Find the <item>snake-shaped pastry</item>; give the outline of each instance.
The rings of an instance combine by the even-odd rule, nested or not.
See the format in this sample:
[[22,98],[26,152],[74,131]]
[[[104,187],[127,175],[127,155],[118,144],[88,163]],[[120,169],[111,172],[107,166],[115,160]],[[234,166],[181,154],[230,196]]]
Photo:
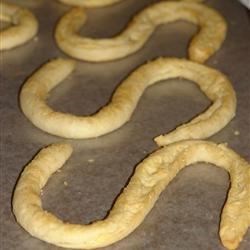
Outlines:
[[204,162],[211,163],[223,168],[229,172],[231,183],[227,199],[222,212],[220,226],[220,237],[224,246],[229,249],[236,249],[250,225],[250,164],[224,145],[203,141],[191,141],[193,140],[174,143],[156,151],[138,165],[134,173],[127,186],[120,195],[106,218],[102,220],[94,222],[88,225],[70,224],[62,221],[49,212],[43,210],[40,195],[41,190],[46,184],[50,176],[60,168],[70,156],[72,152],[71,146],[67,144],[55,144],[41,150],[37,156],[26,166],[15,188],[13,199],[13,209],[16,219],[25,230],[35,237],[45,241],[62,247],[88,249],[96,248],[106,246],[120,240],[125,237],[141,224],[145,217],[150,211],[154,205],[160,194],[181,169],[191,164],[199,162]]
[[220,72],[203,65],[183,59],[165,58],[161,58],[144,65],[135,70],[127,79],[123,81],[115,91],[110,102],[96,113],[89,116],[79,116],[55,111],[46,104],[46,99],[50,91],[55,87],[66,77],[71,73],[75,66],[74,61],[66,59],[56,59],[46,64],[29,78],[21,90],[20,97],[20,104],[24,114],[37,127],[51,134],[63,137],[76,139],[81,138],[91,138],[100,136],[115,130],[130,120],[132,114],[135,109],[140,98],[147,87],[155,83],[165,79],[180,77],[192,81],[198,85],[201,89],[213,103],[206,111],[187,123],[180,126],[169,134],[159,136],[155,139],[158,145],[165,145],[179,140],[205,138],[210,136],[222,129],[235,115],[236,103],[235,93],[228,79]]
[[194,61],[199,62],[204,62],[219,49],[225,37],[227,26],[225,20],[217,11],[202,4],[191,2],[168,2],[157,3],[148,7],[135,16],[126,29],[116,36],[111,38],[97,39],[81,36],[77,33],[85,22],[87,17],[84,9],[79,7],[73,8],[62,17],[58,23],[55,32],[55,38],[59,48],[67,54],[75,58],[83,60],[96,62],[103,61],[112,60],[124,57],[139,50],[146,42],[153,33],[157,26],[179,20],[183,20],[188,21],[199,26],[200,30],[193,38],[189,46],[189,58]]
[[[125,0],[59,0],[59,2],[69,5],[77,6],[81,6],[85,7],[90,8],[102,7],[115,4],[116,3],[124,1]],[[201,2],[204,0],[182,0],[180,1],[195,2]]]
[[38,30],[38,22],[36,18],[28,9],[12,4],[7,3],[0,1],[0,20],[8,22],[12,24],[12,26],[0,31],[0,50],[7,50],[16,47],[25,43],[31,39],[37,34]]

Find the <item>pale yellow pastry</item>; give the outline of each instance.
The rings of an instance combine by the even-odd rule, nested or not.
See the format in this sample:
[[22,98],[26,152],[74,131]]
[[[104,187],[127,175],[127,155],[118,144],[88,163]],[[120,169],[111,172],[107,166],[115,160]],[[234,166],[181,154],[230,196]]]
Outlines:
[[90,8],[102,7],[114,4],[125,0],[59,0],[59,2],[61,2],[65,4],[76,6],[81,6],[85,7]]
[[[119,2],[124,2],[127,0],[59,0],[59,2],[61,2],[65,4],[76,6],[81,6],[89,8],[103,7],[105,6],[112,5]],[[201,2],[204,0],[183,0],[181,1],[194,2]]]
[[72,224],[62,221],[51,213],[43,210],[40,196],[41,190],[47,182],[50,176],[58,170],[70,156],[72,152],[71,146],[67,144],[54,144],[42,150],[25,168],[15,188],[13,199],[13,209],[17,222],[27,231],[33,236],[50,243],[63,247],[72,248],[89,249],[107,246],[125,237],[138,227],[152,208],[157,200],[160,194],[181,169],[191,164],[199,162],[207,162],[223,168],[229,172],[231,183],[227,198],[221,215],[220,230],[219,232],[222,243],[227,249],[236,249],[250,225],[250,164],[224,145],[217,145],[211,142],[190,140],[174,143],[153,153],[138,165],[128,185],[123,190],[105,219],[86,225],[76,224]]
[[7,3],[0,1],[0,20],[5,21],[11,23],[12,26],[8,27],[5,29],[0,31],[0,50],[8,50],[23,44],[27,42],[33,38],[37,34],[38,30],[38,22],[36,18],[28,9],[12,4]]
[[156,138],[156,142],[160,145],[164,145],[176,141],[185,139],[204,138],[209,137],[223,128],[235,116],[236,102],[235,93],[229,80],[221,73],[206,66],[183,59],[165,58],[161,58],[141,66],[122,82],[115,91],[110,102],[96,113],[89,116],[79,116],[55,111],[46,104],[46,99],[50,91],[55,87],[66,77],[71,73],[75,65],[74,61],[65,59],[56,59],[46,64],[31,76],[23,86],[20,95],[20,104],[23,112],[32,123],[39,128],[51,134],[67,138],[91,138],[101,136],[117,129],[130,120],[140,98],[147,87],[160,81],[165,79],[176,78],[180,77],[192,81],[197,84],[212,102],[212,104],[206,111],[195,118],[188,123],[182,125],[170,133]]
[[140,12],[133,19],[123,31],[115,37],[109,38],[96,39],[79,35],[78,33],[87,18],[84,8],[77,7],[73,8],[62,17],[56,26],[55,35],[56,42],[61,50],[67,54],[77,59],[95,62],[112,60],[125,57],[137,51],[144,46],[144,45],[159,25],[169,23],[180,20],[184,20],[190,22],[199,26],[199,30],[192,40],[188,48],[189,58],[194,61],[199,62],[204,62],[220,48],[225,38],[227,26],[225,20],[217,11],[202,4],[192,2],[175,2],[163,1],[150,6]]

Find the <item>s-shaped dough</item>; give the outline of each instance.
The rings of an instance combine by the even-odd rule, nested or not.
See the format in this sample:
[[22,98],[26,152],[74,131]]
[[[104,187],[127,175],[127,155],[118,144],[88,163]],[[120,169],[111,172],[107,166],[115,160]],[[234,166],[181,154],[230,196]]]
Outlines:
[[45,102],[49,92],[74,70],[74,60],[56,59],[46,64],[29,78],[22,88],[20,96],[20,102],[23,112],[32,123],[39,128],[51,134],[63,137],[76,139],[97,137],[113,131],[129,121],[132,114],[136,107],[139,100],[146,88],[161,80],[180,77],[195,82],[213,103],[206,111],[198,116],[188,123],[182,125],[169,134],[160,136],[155,139],[158,145],[165,145],[177,141],[187,139],[196,139],[209,137],[223,128],[235,116],[236,102],[235,93],[228,79],[221,73],[206,66],[183,59],[165,58],[161,58],[143,65],[136,70],[125,80],[120,85],[114,93],[110,102],[96,113],[90,116],[78,116],[66,113],[57,112],[51,109]]
[[42,150],[25,168],[15,188],[13,199],[13,209],[16,219],[21,226],[33,236],[45,241],[62,247],[90,249],[109,245],[124,238],[139,226],[150,211],[154,205],[160,194],[181,169],[191,164],[199,162],[206,162],[211,163],[223,168],[229,172],[231,183],[227,199],[222,212],[220,226],[220,237],[224,246],[229,249],[236,249],[250,225],[250,164],[224,145],[217,145],[211,142],[199,141],[182,141],[170,145],[155,152],[138,165],[135,172],[127,186],[120,195],[106,218],[88,225],[70,224],[62,221],[49,212],[43,210],[40,195],[41,190],[46,184],[50,176],[58,170],[70,156],[72,152],[71,146],[67,144],[54,144]]
[[100,39],[94,39],[87,37],[82,37],[77,33],[85,22],[87,17],[84,9],[79,7],[73,8],[61,18],[56,28],[55,34],[55,38],[59,48],[67,54],[77,59],[96,62],[118,59],[129,55],[139,50],[146,42],[159,25],[173,22],[179,20],[183,20],[188,21],[199,26],[201,30],[193,38],[189,46],[189,58],[194,61],[199,62],[204,62],[220,48],[225,38],[227,26],[223,17],[216,11],[202,4],[187,2],[160,2],[146,8],[134,17],[125,30],[118,35],[112,38]]
[[20,45],[24,44],[37,34],[38,30],[38,22],[34,15],[27,9],[18,6],[13,4],[6,3],[1,1],[0,4],[0,20],[8,22],[14,25],[12,26],[0,31],[0,50],[6,50],[11,49]]

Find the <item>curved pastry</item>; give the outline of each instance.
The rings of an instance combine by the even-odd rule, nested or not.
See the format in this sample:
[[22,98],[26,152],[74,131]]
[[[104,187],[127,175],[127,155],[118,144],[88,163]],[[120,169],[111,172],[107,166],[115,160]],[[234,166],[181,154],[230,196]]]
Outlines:
[[191,60],[198,62],[204,62],[219,49],[225,37],[227,26],[223,17],[216,11],[204,5],[190,2],[159,2],[143,10],[137,15],[133,19],[129,24],[125,30],[118,35],[112,38],[100,39],[95,39],[81,36],[77,33],[85,22],[87,17],[84,9],[79,7],[73,8],[62,17],[57,25],[55,33],[55,38],[59,48],[67,54],[77,59],[96,62],[103,61],[112,60],[124,57],[139,50],[146,42],[155,30],[157,26],[179,20],[185,20],[200,26],[200,31],[192,40],[189,46],[189,56]]
[[70,224],[62,221],[50,213],[42,209],[40,194],[41,190],[45,185],[50,176],[58,170],[71,155],[72,149],[70,145],[66,144],[54,144],[40,151],[33,161],[26,166],[16,186],[13,198],[13,210],[17,220],[25,230],[35,237],[45,241],[62,247],[91,249],[106,246],[120,240],[125,237],[141,224],[145,217],[150,211],[154,205],[160,194],[181,169],[190,164],[200,162],[206,162],[214,164],[227,170],[230,174],[231,184],[227,199],[222,212],[220,226],[220,234],[221,240],[224,246],[229,249],[236,249],[250,225],[250,164],[224,145],[217,145],[211,142],[199,141],[182,141],[170,145],[155,152],[138,165],[135,172],[127,186],[120,195],[106,218],[88,225]]
[[166,79],[180,77],[193,81],[198,84],[201,89],[213,103],[205,112],[198,116],[190,122],[179,127],[172,132],[166,135],[162,135],[156,138],[157,145],[164,145],[179,140],[205,138],[210,136],[222,129],[235,115],[236,103],[235,93],[228,79],[221,73],[206,66],[183,59],[165,58],[161,58],[141,66],[136,70],[125,80],[120,85],[114,93],[110,102],[96,113],[90,116],[79,116],[53,111],[46,103],[47,94],[64,79],[74,69],[74,64],[73,60],[57,59],[46,64],[29,78],[22,88],[20,96],[20,102],[23,112],[32,123],[39,128],[51,134],[68,138],[91,138],[100,136],[115,130],[130,120],[130,118],[141,96],[147,87],[159,81]]
[[90,8],[102,7],[110,5],[123,1],[124,0],[59,0],[59,2],[69,5],[77,6],[81,6],[85,7]]
[[[112,5],[119,2],[123,1],[125,0],[59,0],[59,2],[70,5],[77,6],[81,6],[89,8],[103,7],[105,6]],[[183,0],[181,1],[194,2],[201,2],[204,0]]]
[[27,9],[18,6],[13,4],[5,3],[1,1],[0,4],[0,20],[12,23],[12,26],[0,31],[0,50],[6,50],[11,49],[20,45],[24,44],[37,34],[38,30],[38,24],[37,20],[33,14]]

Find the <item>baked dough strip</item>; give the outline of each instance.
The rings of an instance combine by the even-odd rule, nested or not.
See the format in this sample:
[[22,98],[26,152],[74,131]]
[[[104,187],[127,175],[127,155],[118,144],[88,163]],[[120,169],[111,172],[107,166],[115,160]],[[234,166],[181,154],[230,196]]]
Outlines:
[[81,6],[89,8],[103,7],[105,6],[112,5],[119,2],[123,1],[125,0],[59,0],[59,2],[69,5],[77,6]]
[[12,26],[0,31],[0,50],[7,50],[16,47],[25,43],[31,39],[37,34],[38,30],[38,22],[36,18],[28,9],[12,4],[7,3],[0,1],[0,20],[8,22],[12,24]]
[[[94,8],[107,6],[115,4],[119,2],[126,2],[123,0],[59,0],[59,2],[63,3],[68,5],[79,6],[90,8]],[[182,0],[180,1],[195,2],[201,2],[204,0]]]
[[62,17],[56,26],[55,35],[56,42],[61,50],[67,54],[77,59],[95,62],[112,60],[124,57],[139,50],[143,46],[159,25],[169,23],[180,20],[184,20],[200,26],[200,31],[194,37],[190,43],[188,51],[190,59],[197,62],[204,62],[220,48],[225,38],[227,26],[225,20],[217,11],[202,4],[191,2],[171,2],[170,1],[157,3],[148,7],[135,16],[126,29],[116,36],[111,38],[97,39],[81,36],[77,33],[85,22],[87,18],[86,13],[84,8],[77,7],[73,8]]
[[46,132],[55,135],[67,138],[72,138],[76,139],[97,137],[113,131],[129,121],[145,89],[151,85],[162,80],[180,77],[195,82],[213,103],[206,111],[189,122],[178,127],[169,134],[159,136],[155,139],[158,145],[165,145],[177,141],[187,139],[196,139],[209,137],[223,128],[234,117],[236,108],[236,97],[232,86],[228,79],[220,72],[203,65],[183,59],[165,58],[161,58],[144,65],[135,70],[127,79],[123,81],[115,91],[110,102],[96,113],[89,116],[79,116],[55,111],[46,104],[46,100],[49,92],[71,73],[75,66],[75,62],[67,59],[56,59],[47,63],[31,76],[24,85],[20,94],[20,104],[24,114],[34,125]]
[[160,194],[177,174],[184,167],[194,163],[201,162],[211,163],[223,168],[229,172],[231,183],[227,199],[222,212],[219,232],[221,240],[224,246],[229,249],[236,249],[250,225],[250,164],[223,144],[217,145],[211,142],[190,140],[174,143],[158,150],[153,153],[137,166],[134,174],[130,180],[127,186],[120,195],[106,218],[88,225],[72,224],[62,221],[49,212],[43,210],[40,195],[41,190],[45,185],[51,175],[57,171],[65,162],[70,156],[72,152],[71,146],[67,144],[55,144],[41,150],[39,154],[26,166],[15,188],[13,199],[13,211],[18,222],[27,231],[33,236],[45,241],[62,247],[90,249],[109,245],[125,237],[141,224],[145,217],[150,211],[154,205]]

